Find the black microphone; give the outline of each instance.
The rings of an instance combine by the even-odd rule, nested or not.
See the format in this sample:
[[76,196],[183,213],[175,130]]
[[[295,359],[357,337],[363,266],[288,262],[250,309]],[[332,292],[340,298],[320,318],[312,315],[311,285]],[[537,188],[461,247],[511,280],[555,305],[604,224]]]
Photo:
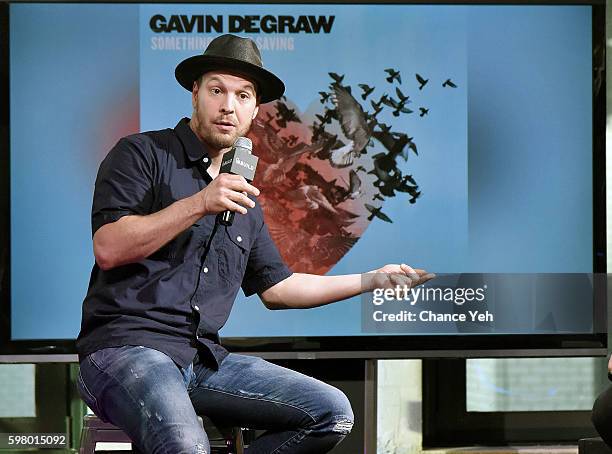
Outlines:
[[[258,158],[252,154],[252,143],[250,139],[246,137],[238,137],[234,143],[231,150],[224,154],[219,173],[230,173],[243,176],[249,183],[253,181],[258,160]],[[220,224],[228,226],[232,225],[235,215],[234,211],[227,210],[217,215],[217,219]]]

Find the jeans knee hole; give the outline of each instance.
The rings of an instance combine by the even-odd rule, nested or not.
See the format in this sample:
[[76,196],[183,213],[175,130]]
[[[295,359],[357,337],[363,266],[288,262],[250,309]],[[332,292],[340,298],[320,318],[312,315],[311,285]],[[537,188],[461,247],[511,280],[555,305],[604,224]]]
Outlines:
[[342,418],[344,419],[339,419],[337,420],[332,428],[332,432],[337,432],[343,434],[347,434],[351,432],[353,426],[353,422],[352,420],[347,418]]

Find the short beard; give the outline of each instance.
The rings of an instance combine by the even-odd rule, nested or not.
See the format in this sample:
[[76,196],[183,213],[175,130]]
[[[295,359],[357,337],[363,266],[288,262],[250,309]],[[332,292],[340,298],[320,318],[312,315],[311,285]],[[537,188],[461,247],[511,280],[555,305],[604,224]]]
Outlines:
[[246,125],[237,127],[232,134],[225,134],[218,131],[213,124],[210,125],[204,124],[198,112],[196,110],[196,114],[198,122],[198,131],[202,140],[214,150],[220,150],[230,148],[235,142],[238,137],[245,136],[249,131],[251,126],[251,122]]

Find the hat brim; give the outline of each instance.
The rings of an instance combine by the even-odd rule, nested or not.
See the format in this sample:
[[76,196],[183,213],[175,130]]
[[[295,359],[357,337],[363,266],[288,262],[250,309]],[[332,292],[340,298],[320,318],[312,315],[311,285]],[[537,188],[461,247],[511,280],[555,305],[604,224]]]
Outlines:
[[260,103],[266,103],[277,99],[281,97],[285,90],[285,85],[276,75],[256,65],[246,62],[227,57],[200,55],[187,58],[178,64],[175,70],[175,76],[180,85],[191,92],[193,87],[193,82],[200,77],[203,73],[214,70],[228,69],[252,79],[257,83],[260,97]]

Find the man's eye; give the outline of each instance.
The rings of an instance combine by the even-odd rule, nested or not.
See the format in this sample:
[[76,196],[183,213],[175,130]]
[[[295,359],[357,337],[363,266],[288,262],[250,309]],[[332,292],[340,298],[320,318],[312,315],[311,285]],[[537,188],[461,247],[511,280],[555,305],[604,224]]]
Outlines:
[[212,88],[211,91],[211,93],[216,94],[218,94],[222,91],[220,89],[216,88]]
[[240,95],[243,100],[248,100],[250,97],[251,96],[247,93],[241,93],[241,95]]

